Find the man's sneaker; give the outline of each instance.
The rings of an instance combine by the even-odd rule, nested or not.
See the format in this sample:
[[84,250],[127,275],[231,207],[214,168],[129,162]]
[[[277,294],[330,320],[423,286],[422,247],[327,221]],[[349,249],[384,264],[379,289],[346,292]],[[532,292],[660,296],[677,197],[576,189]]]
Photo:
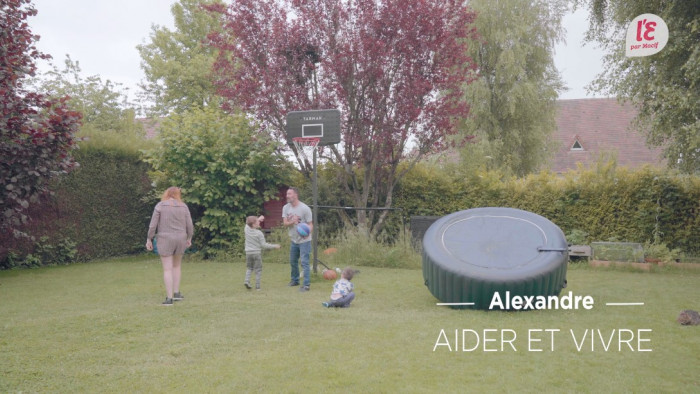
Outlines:
[[323,306],[328,308],[329,306],[330,308],[330,304],[327,302],[322,302],[322,304]]
[[291,281],[290,281],[288,285],[288,286],[292,287],[294,286],[298,286],[299,284],[299,282]]
[[308,286],[304,286],[300,287],[299,291],[302,292],[306,292],[310,290],[310,287]]
[[251,288],[252,288],[248,282],[245,282],[244,285],[249,291]]
[[184,299],[184,297],[180,292],[176,292],[175,294],[174,292],[173,300],[175,301],[179,301]]
[[167,306],[172,306],[173,304],[173,298],[168,298],[166,297],[165,301],[160,305]]
[[259,291],[261,290],[260,285],[256,285],[256,290]]

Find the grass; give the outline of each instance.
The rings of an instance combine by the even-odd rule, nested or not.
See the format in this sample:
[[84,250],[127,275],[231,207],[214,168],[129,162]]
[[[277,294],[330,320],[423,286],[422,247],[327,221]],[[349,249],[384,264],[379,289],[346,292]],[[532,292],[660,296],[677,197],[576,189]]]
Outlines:
[[[439,306],[423,284],[421,270],[362,267],[354,280],[358,297],[349,309],[325,309],[319,304],[329,296],[331,283],[314,277],[308,294],[285,286],[289,279],[288,265],[269,255],[264,257],[262,292],[247,291],[242,285],[245,268],[243,262],[202,262],[188,256],[183,271],[183,292],[186,298],[172,307],[158,306],[164,297],[159,260],[152,255],[75,265],[0,272],[0,392],[465,392],[574,392],[699,392],[700,327],[681,326],[674,321],[682,309],[700,309],[700,270],[685,271],[666,269],[650,273],[610,269],[573,268],[568,272],[569,291],[595,298],[594,310],[507,312],[455,310]],[[454,336],[454,330],[510,329],[517,332],[516,351],[448,351],[444,345],[433,351],[441,329]],[[578,352],[568,330],[582,336],[585,329],[600,329],[607,341],[612,329],[652,329],[641,348],[652,348],[651,352],[612,349],[605,352],[597,342],[594,352],[585,346]],[[528,351],[527,336],[530,329],[559,329],[553,352],[545,334],[539,333],[541,353]],[[643,307],[605,307],[606,302],[644,301]],[[497,342],[489,342],[487,348],[500,348]],[[488,332],[491,339],[499,332]]]

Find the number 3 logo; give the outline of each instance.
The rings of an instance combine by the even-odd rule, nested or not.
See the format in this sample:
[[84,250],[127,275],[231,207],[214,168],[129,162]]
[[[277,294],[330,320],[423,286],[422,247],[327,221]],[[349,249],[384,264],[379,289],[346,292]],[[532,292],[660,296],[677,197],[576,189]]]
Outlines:
[[[644,19],[637,22],[637,30],[636,41],[642,41],[642,36],[644,40],[650,41],[654,40],[654,36],[650,35],[650,33],[654,33],[657,23],[652,21],[647,21],[647,19]],[[641,33],[644,28],[644,34]]]
[[625,53],[627,57],[650,56],[662,50],[668,41],[669,37],[668,27],[662,18],[653,14],[642,14],[633,19],[628,26],[625,43],[626,47]]

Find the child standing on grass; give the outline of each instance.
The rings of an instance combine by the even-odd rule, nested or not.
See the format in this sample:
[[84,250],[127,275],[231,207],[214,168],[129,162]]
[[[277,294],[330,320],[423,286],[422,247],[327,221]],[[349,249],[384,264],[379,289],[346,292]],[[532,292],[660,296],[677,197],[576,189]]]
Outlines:
[[351,281],[354,275],[354,270],[350,268],[345,268],[341,274],[341,278],[335,282],[329,301],[321,303],[325,307],[349,307],[351,302],[354,300],[355,296],[354,289],[354,285]]
[[256,290],[260,290],[261,275],[262,269],[262,249],[280,249],[280,244],[270,244],[266,242],[264,235],[260,229],[260,222],[264,220],[264,216],[257,217],[253,216],[248,216],[246,220],[245,233],[245,242],[246,264],[247,267],[244,284],[247,289],[251,290],[250,281],[251,273],[255,270],[256,282]]

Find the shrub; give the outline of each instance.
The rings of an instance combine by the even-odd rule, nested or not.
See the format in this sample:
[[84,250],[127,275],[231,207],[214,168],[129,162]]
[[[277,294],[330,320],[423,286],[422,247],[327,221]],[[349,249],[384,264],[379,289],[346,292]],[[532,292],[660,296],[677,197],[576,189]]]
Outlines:
[[648,242],[643,245],[645,259],[646,258],[656,260],[666,263],[674,262],[679,260],[684,256],[680,249],[669,249],[667,245],[660,244]]
[[[48,236],[42,236],[35,245],[34,251],[34,255],[38,258],[42,265],[52,265],[56,264],[63,265],[75,262],[77,255],[76,243],[67,238],[62,239],[57,242],[53,242]],[[32,256],[31,254],[27,256]]]
[[20,263],[20,267],[25,268],[36,268],[42,266],[42,262],[41,257],[32,254],[28,254]]
[[420,255],[415,252],[410,243],[410,235],[406,235],[392,244],[382,243],[368,237],[367,233],[356,229],[344,229],[330,244],[337,248],[337,252],[320,258],[330,267],[363,266],[394,268],[406,268],[413,269],[420,268],[422,263]]
[[4,270],[9,269],[15,268],[15,267],[19,266],[23,259],[18,252],[14,251],[8,251],[5,255],[0,261],[0,269]]
[[195,242],[200,249],[210,247],[240,251],[242,239],[240,230],[246,216],[259,214],[264,202],[276,197],[280,186],[288,179],[286,162],[278,152],[277,145],[270,139],[255,132],[255,127],[244,115],[234,116],[212,109],[203,109],[172,116],[162,124],[160,137],[161,145],[147,152],[147,161],[152,164],[154,170],[151,174],[160,190],[175,184],[183,189],[183,196],[192,211],[195,222]]
[[52,99],[29,89],[28,79],[35,74],[37,61],[48,57],[37,50],[35,45],[38,37],[32,33],[28,19],[37,12],[28,0],[3,2],[0,7],[0,24],[2,28],[0,35],[0,157],[2,161],[0,168],[0,231],[20,234],[29,218],[27,209],[38,202],[39,198],[48,190],[49,181],[57,175],[73,169],[74,164],[71,152],[75,146],[74,134],[80,125],[81,114],[70,110],[66,104],[67,97]]
[[588,233],[582,230],[578,229],[574,229],[566,234],[566,239],[569,244],[576,245],[584,245],[589,242],[588,237]]
[[22,266],[32,266],[44,264],[65,264],[75,261],[127,254],[143,250],[149,218],[155,203],[151,198],[152,187],[147,172],[150,167],[142,161],[139,149],[147,143],[137,135],[92,132],[79,144],[80,149],[74,151],[74,157],[79,166],[73,171],[53,180],[49,187],[52,193],[43,195],[39,202],[31,206],[29,215],[32,219],[21,230],[31,236],[17,238],[8,232],[0,233],[0,268],[5,269]]
[[76,242],[80,260],[122,255],[144,250],[146,236],[149,219],[155,202],[152,198],[152,186],[147,174],[150,167],[140,159],[140,153],[106,147],[87,147],[78,151],[75,158],[81,165],[79,169],[60,180],[56,185],[56,194],[54,200],[61,232]]
[[672,171],[646,167],[638,170],[618,169],[611,163],[600,163],[591,169],[579,168],[560,176],[546,171],[521,178],[508,177],[496,172],[479,172],[465,176],[454,176],[433,166],[418,165],[408,174],[397,190],[395,206],[404,208],[406,217],[417,215],[440,216],[457,211],[476,207],[499,206],[523,209],[542,215],[558,225],[564,232],[583,241],[610,240],[667,245],[670,250],[679,249],[688,254],[700,254],[700,206],[700,177],[680,174]]

